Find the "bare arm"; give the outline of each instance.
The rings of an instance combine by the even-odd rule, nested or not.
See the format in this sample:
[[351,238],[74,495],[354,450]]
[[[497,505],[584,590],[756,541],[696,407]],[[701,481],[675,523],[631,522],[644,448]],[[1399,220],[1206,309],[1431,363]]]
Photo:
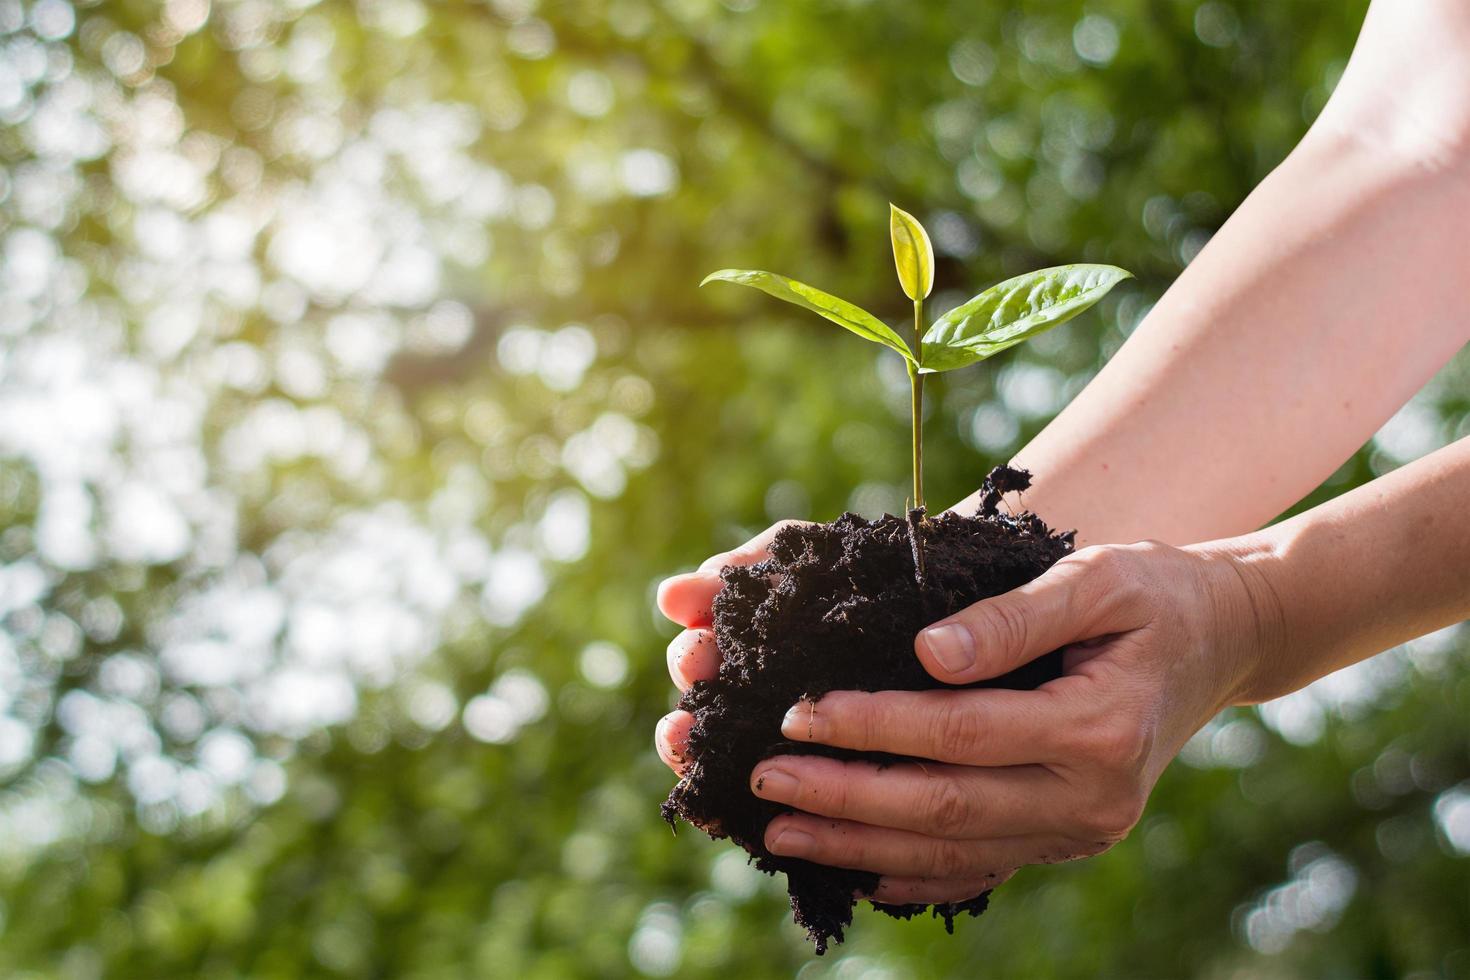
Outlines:
[[1349,67],[1327,108],[1302,143],[1246,200],[1089,387],[1014,460],[1038,478],[1024,501],[1054,525],[1077,527],[1081,544],[1151,538],[1183,544],[1252,530],[1281,512],[1325,479],[1470,338],[1466,285],[1470,272],[1470,1],[1438,0],[1394,4],[1378,0],[1369,14]]
[[1277,642],[1266,644],[1266,654],[1250,665],[1249,679],[1234,700],[1251,704],[1289,693],[1328,673],[1470,616],[1470,439],[1464,439],[1312,510],[1267,529],[1224,543],[1231,554],[1260,571],[1258,604],[1281,617],[1282,632]]

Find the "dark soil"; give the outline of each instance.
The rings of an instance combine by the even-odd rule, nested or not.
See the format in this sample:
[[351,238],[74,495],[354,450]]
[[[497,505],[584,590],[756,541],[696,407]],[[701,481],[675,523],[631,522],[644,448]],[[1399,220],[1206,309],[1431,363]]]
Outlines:
[[[1029,487],[1029,474],[1001,466],[989,475],[980,513],[971,518],[948,513],[926,521],[917,510],[907,520],[889,515],[871,522],[850,513],[829,524],[791,527],[776,535],[769,560],[747,567],[726,567],[721,574],[725,584],[713,603],[714,630],[724,660],[717,679],[696,683],[678,704],[695,717],[687,748],[689,766],[661,809],[671,825],[677,816],[735,842],[751,854],[759,871],[786,873],[793,914],[821,954],[832,936],[841,943],[859,894],[872,891],[879,876],[772,855],[762,844],[769,820],[790,809],[751,794],[748,779],[757,762],[783,752],[893,761],[891,757],[784,741],[779,730],[785,711],[801,698],[814,700],[833,690],[911,690],[944,687],[925,672],[912,649],[918,630],[979,600],[1006,592],[1035,578],[1072,549],[1072,533],[1055,534],[1035,514],[1008,515],[997,511],[1001,493]],[[1031,688],[1060,675],[1060,654],[1053,653],[984,686]],[[988,904],[989,891],[966,901],[932,907],[950,930],[958,913],[980,914]],[[881,911],[903,919],[930,910],[927,905],[873,905]],[[913,529],[921,530],[923,574],[917,575]]]

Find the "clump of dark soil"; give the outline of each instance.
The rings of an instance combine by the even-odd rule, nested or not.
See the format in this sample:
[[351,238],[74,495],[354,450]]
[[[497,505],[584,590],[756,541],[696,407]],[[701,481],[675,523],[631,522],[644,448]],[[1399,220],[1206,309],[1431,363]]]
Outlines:
[[[741,845],[764,873],[785,872],[794,916],[822,954],[832,936],[841,943],[859,894],[873,890],[879,876],[777,856],[765,849],[762,833],[772,818],[791,809],[756,797],[749,791],[749,775],[759,761],[784,752],[893,761],[888,757],[784,740],[779,729],[785,712],[799,699],[816,699],[833,690],[913,690],[944,687],[924,671],[912,648],[920,629],[973,603],[1026,584],[1072,550],[1072,533],[1054,533],[1035,514],[1008,515],[997,510],[1002,493],[1029,487],[1029,473],[1000,466],[987,477],[981,509],[974,517],[947,514],[924,521],[921,512],[869,521],[849,512],[830,524],[791,527],[776,535],[769,559],[753,566],[723,568],[724,586],[713,603],[714,629],[723,660],[718,678],[696,683],[678,704],[696,718],[687,745],[688,767],[661,809],[671,825],[677,816]],[[1053,653],[983,686],[1031,688],[1060,675],[1060,655]],[[958,913],[980,914],[988,904],[989,891],[966,901],[932,907],[950,930]],[[903,919],[930,910],[927,905],[873,905],[881,911]],[[922,542],[922,562],[914,549],[916,527]]]

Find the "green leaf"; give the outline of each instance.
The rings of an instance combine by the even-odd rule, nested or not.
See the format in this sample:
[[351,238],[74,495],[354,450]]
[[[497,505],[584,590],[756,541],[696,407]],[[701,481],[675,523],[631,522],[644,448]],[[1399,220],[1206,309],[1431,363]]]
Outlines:
[[1128,271],[1109,265],[1078,264],[1044,269],[1014,277],[988,289],[936,320],[923,336],[922,360],[926,373],[952,370],[987,358],[1069,320],[1097,302],[1119,282],[1132,276]]
[[934,261],[931,243],[926,231],[918,220],[908,213],[890,203],[890,232],[893,252],[899,280],[906,295],[912,300],[917,301],[927,297],[932,289],[934,277]]
[[876,317],[857,306],[813,287],[781,275],[763,271],[726,269],[712,273],[701,282],[701,286],[713,281],[723,281],[749,286],[763,291],[770,295],[814,312],[867,340],[889,347],[911,362],[915,361],[912,351],[898,334]]

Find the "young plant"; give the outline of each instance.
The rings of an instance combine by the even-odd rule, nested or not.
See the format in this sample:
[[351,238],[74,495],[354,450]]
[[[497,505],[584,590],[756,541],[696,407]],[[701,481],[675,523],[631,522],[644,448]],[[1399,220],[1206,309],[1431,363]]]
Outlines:
[[1054,267],[1026,273],[992,286],[924,327],[924,304],[934,285],[934,259],[930,240],[919,220],[890,203],[890,235],[899,281],[915,312],[912,348],[898,333],[869,312],[811,286],[774,273],[754,270],[721,270],[706,276],[701,285],[717,280],[755,287],[777,298],[808,309],[867,340],[888,347],[905,359],[911,388],[913,507],[924,508],[922,473],[922,404],[924,377],[979,362],[1069,320],[1098,301],[1131,273],[1111,265],[1079,264]]

